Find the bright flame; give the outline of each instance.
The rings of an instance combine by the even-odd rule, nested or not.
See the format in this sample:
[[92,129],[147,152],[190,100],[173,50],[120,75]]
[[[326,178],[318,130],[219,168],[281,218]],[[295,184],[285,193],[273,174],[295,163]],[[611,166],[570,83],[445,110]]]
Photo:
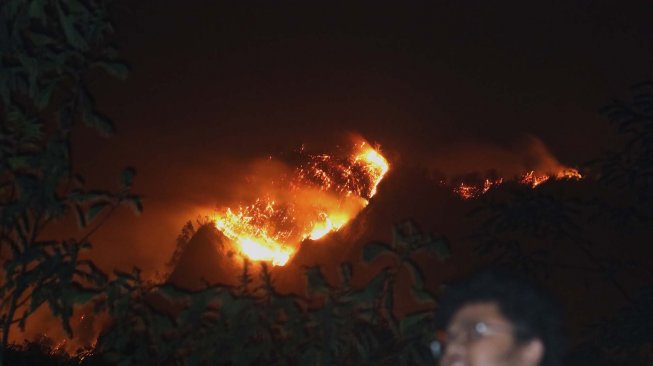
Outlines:
[[271,261],[273,265],[283,266],[287,263],[293,251],[286,249],[277,243],[273,243],[269,244],[265,243],[261,243],[251,238],[240,238],[238,244],[242,250],[251,260],[258,261]]
[[545,182],[551,178],[549,175],[545,174],[536,174],[535,171],[530,171],[522,176],[519,182],[526,185],[530,185],[534,188],[539,185]]
[[[272,262],[273,265],[284,265],[289,259],[293,252],[293,250],[278,243],[276,238],[268,235],[265,228],[255,226],[254,217],[250,214],[257,214],[252,210],[257,206],[256,204],[249,207],[242,209],[235,215],[229,208],[225,211],[224,215],[216,219],[215,226],[227,237],[235,241],[242,253],[252,260],[257,261],[263,260]],[[274,202],[266,202],[263,212],[274,213]]]
[[389,163],[380,153],[365,142],[355,144],[353,153],[346,157],[339,157],[325,154],[315,155],[301,155],[304,162],[297,167],[282,191],[278,189],[265,194],[250,205],[241,206],[234,210],[227,208],[218,213],[215,219],[215,226],[236,245],[236,249],[242,256],[254,261],[265,261],[280,266],[285,265],[295,252],[300,243],[306,239],[317,240],[332,232],[337,231],[360,212],[377,192],[377,187],[389,169]]
[[496,180],[485,179],[483,187],[481,194],[483,194],[490,190],[493,186],[499,185],[503,183],[503,178],[500,178]]
[[561,179],[573,179],[578,180],[582,179],[582,175],[578,172],[578,170],[571,168],[565,168],[567,169],[563,169],[557,173],[556,178],[556,179],[560,180]]
[[361,145],[362,152],[355,158],[355,161],[362,161],[365,163],[371,177],[373,177],[374,183],[370,192],[370,198],[376,194],[377,187],[389,169],[389,165],[386,159],[378,152],[370,147],[367,147],[364,141]]
[[316,223],[308,236],[309,239],[313,240],[317,240],[323,237],[329,233],[333,231],[337,231],[349,221],[349,218],[345,216],[340,216],[334,215],[331,218],[324,214],[324,221]]
[[[537,173],[533,170],[523,174],[517,181],[521,184],[528,185],[534,188],[551,179],[559,180],[568,179],[579,180],[583,178],[581,174],[575,168],[562,168],[555,174],[545,174]],[[493,187],[503,183],[503,179],[501,178],[495,180],[485,179],[482,187],[475,185],[462,182],[452,190],[463,199],[469,199],[476,198],[484,194]]]

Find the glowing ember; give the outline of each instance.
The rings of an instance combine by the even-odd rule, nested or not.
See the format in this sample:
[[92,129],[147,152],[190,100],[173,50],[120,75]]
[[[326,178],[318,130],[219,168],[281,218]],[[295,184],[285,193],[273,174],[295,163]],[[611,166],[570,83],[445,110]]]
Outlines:
[[[582,179],[582,175],[576,169],[570,168],[563,168],[554,175],[544,174],[539,174],[534,171],[530,171],[522,175],[517,181],[521,184],[528,185],[534,188],[551,179],[559,180],[568,179],[578,180]],[[493,187],[503,183],[503,179],[501,178],[495,180],[485,179],[482,187],[475,185],[462,182],[452,190],[463,199],[469,199],[476,198],[484,194]]]
[[472,185],[468,185],[464,183],[460,183],[460,185],[454,188],[454,192],[464,199],[469,199],[477,197],[480,193],[480,189],[477,187]]
[[573,179],[578,180],[582,179],[582,175],[578,172],[578,170],[572,168],[568,168],[562,170],[557,173],[556,178],[556,179],[560,180],[561,179]]
[[63,339],[60,341],[55,345],[51,348],[50,353],[51,355],[55,355],[65,352],[65,347],[67,343],[67,339]]
[[500,178],[496,180],[485,179],[482,191],[482,194],[486,193],[488,191],[494,186],[499,185],[502,183],[503,183],[503,178]]
[[545,174],[536,174],[535,171],[530,171],[522,176],[520,180],[520,183],[531,186],[534,188],[539,185],[550,179],[550,176]]
[[218,213],[215,222],[216,227],[236,245],[236,249],[242,256],[254,261],[266,261],[279,266],[285,265],[295,252],[299,244],[306,239],[317,240],[332,232],[341,228],[368,204],[368,200],[376,194],[377,187],[389,169],[388,161],[375,149],[363,141],[354,146],[353,152],[347,156],[341,157],[324,154],[300,156],[303,162],[296,168],[288,181],[285,189],[270,190],[249,205],[241,206],[234,210],[227,208]]
[[494,186],[501,184],[504,180],[501,178],[495,180],[485,179],[482,186],[478,186],[462,182],[452,190],[463,199],[469,199],[476,198],[484,194],[488,191]]

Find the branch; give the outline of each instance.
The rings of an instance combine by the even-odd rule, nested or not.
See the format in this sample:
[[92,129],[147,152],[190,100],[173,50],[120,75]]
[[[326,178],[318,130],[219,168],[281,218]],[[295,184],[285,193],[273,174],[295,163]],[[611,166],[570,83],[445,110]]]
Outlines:
[[8,242],[14,256],[19,256],[21,252],[20,247],[16,241],[12,239],[8,234],[2,233],[0,237],[0,241],[4,241]]
[[34,221],[31,232],[31,236],[29,244],[30,248],[36,241],[37,236],[40,228],[39,229],[39,224],[38,224],[41,219],[42,215],[42,211],[38,211],[38,214],[35,215]]
[[22,301],[17,302],[16,307],[17,308],[19,308],[26,304],[30,299],[31,297],[31,293],[30,295],[25,297]]
[[[599,267],[600,271],[605,273],[609,273],[610,271],[593,253],[578,240],[571,240],[571,242],[575,244],[593,263]],[[633,300],[632,298],[621,284],[615,277],[611,275],[610,280],[612,283],[626,300],[628,303],[632,304]]]
[[27,232],[22,230],[22,226],[19,218],[16,222],[15,227],[16,227],[16,231],[19,237],[23,244],[24,249],[25,248],[28,242],[27,236]]
[[91,236],[104,224],[113,213],[115,210],[117,206],[117,204],[113,203],[110,209],[100,220],[88,233],[81,238],[80,238],[78,242],[81,243],[87,242],[90,237]]

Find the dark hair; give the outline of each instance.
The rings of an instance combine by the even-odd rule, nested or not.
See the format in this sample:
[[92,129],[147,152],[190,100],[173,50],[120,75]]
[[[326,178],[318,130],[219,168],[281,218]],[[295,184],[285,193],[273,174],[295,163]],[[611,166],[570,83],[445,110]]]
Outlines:
[[521,343],[540,338],[544,346],[544,357],[539,365],[546,366],[560,365],[563,343],[563,337],[561,329],[561,319],[559,307],[547,293],[535,285],[521,274],[504,270],[493,269],[480,272],[468,279],[446,289],[436,315],[436,326],[440,329],[446,329],[455,313],[465,305],[488,302],[496,304],[502,315],[508,319],[515,327],[514,336],[517,342]]

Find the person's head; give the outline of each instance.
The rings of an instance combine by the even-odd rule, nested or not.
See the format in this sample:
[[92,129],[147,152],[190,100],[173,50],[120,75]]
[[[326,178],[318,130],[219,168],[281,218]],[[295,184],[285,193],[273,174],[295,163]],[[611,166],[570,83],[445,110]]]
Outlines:
[[499,270],[491,270],[482,272],[446,290],[439,307],[436,320],[438,327],[444,331],[444,348],[440,363],[444,366],[489,366],[493,365],[550,366],[559,364],[561,339],[559,310],[550,297],[518,274]]

